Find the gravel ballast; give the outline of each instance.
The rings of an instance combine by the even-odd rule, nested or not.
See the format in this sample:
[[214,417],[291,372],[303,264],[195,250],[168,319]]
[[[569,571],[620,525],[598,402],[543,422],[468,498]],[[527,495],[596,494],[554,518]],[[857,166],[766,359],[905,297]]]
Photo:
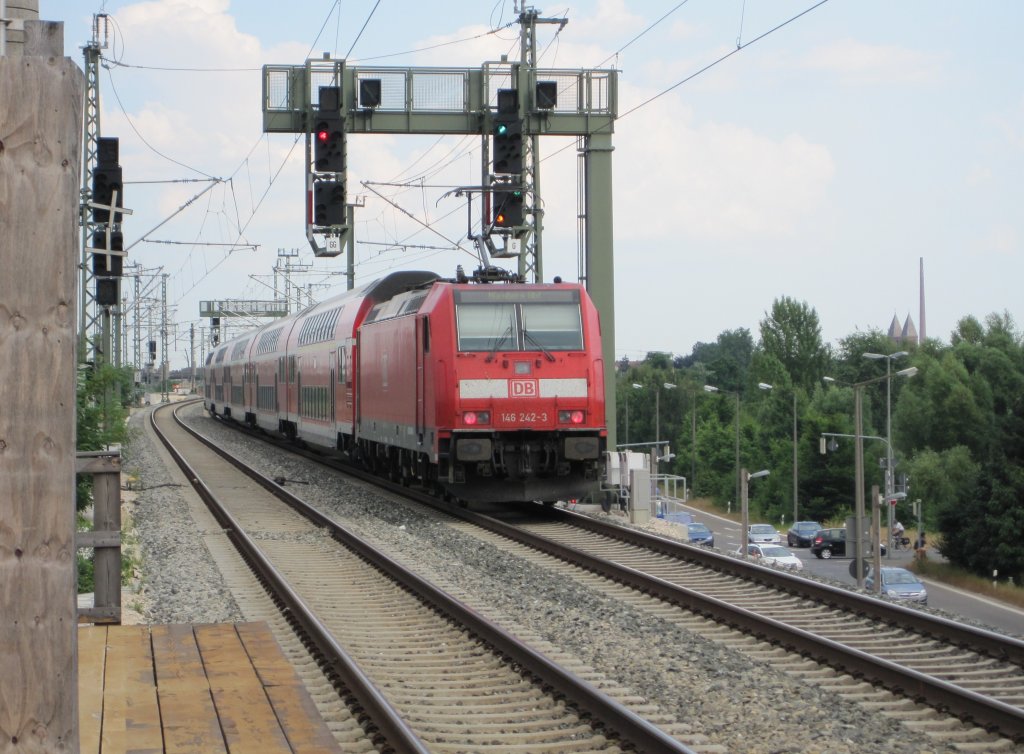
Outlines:
[[[490,616],[499,616],[578,657],[582,663],[649,700],[708,741],[731,751],[759,754],[790,752],[900,752],[952,752],[882,716],[735,651],[581,583],[573,578],[458,531],[430,512],[421,510],[297,457],[281,453],[191,409],[185,412],[189,423],[268,475],[307,483],[288,488],[364,538],[387,547],[445,589]],[[242,621],[240,611],[206,550],[180,488],[174,486],[150,432],[141,428],[149,413],[141,410],[132,419],[132,442],[125,452],[125,471],[138,476],[138,492],[133,515],[141,556],[145,619],[154,623]]]

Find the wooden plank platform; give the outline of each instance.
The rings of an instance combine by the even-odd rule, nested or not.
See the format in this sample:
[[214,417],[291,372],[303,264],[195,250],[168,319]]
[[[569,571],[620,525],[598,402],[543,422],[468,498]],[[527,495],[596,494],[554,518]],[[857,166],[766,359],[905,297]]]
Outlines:
[[341,751],[293,668],[286,660],[265,622],[233,624],[129,626],[84,626],[78,630],[80,750],[83,754],[180,754],[202,752],[233,754],[316,754]]

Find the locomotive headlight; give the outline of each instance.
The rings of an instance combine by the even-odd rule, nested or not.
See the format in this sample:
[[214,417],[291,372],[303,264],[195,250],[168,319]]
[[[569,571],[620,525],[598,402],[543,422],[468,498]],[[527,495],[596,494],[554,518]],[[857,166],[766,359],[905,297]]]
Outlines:
[[490,422],[490,411],[470,411],[463,414],[463,420],[466,425],[489,424]]
[[559,423],[583,424],[585,417],[585,412],[581,410],[561,410],[559,413]]

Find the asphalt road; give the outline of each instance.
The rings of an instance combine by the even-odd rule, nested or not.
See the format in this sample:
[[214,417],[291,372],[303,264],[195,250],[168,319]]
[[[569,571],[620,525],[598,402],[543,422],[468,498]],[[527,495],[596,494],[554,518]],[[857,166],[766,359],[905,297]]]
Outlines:
[[[1003,604],[982,596],[978,596],[925,578],[928,594],[928,606],[945,611],[955,616],[965,616],[981,622],[995,630],[1019,636],[1024,634],[1024,610]],[[856,581],[851,574],[851,559],[836,557],[827,560],[816,558],[808,548],[787,548],[802,560],[805,572],[821,577],[826,577],[848,585],[855,585]],[[696,521],[704,523],[715,533],[716,547],[723,551],[736,552],[740,545],[740,523],[694,509],[686,508],[687,512],[693,513]],[[914,554],[912,550],[897,550],[882,558],[882,566],[905,566],[912,560]],[[786,547],[786,526],[780,530],[781,544]],[[938,556],[934,551],[930,551],[933,558]],[[752,519],[751,523],[763,523]]]

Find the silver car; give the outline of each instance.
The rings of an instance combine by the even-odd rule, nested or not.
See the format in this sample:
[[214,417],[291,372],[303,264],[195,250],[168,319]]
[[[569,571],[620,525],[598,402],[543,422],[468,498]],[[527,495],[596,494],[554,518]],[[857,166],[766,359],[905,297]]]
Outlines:
[[749,526],[748,535],[748,542],[756,544],[781,544],[781,538],[780,534],[772,525],[764,524],[753,524]]
[[[923,605],[927,605],[927,591],[925,586],[914,573],[904,568],[896,567],[881,567],[881,593],[890,598],[896,600],[916,602]],[[873,573],[865,581],[865,588],[869,591],[873,591],[874,583]]]

